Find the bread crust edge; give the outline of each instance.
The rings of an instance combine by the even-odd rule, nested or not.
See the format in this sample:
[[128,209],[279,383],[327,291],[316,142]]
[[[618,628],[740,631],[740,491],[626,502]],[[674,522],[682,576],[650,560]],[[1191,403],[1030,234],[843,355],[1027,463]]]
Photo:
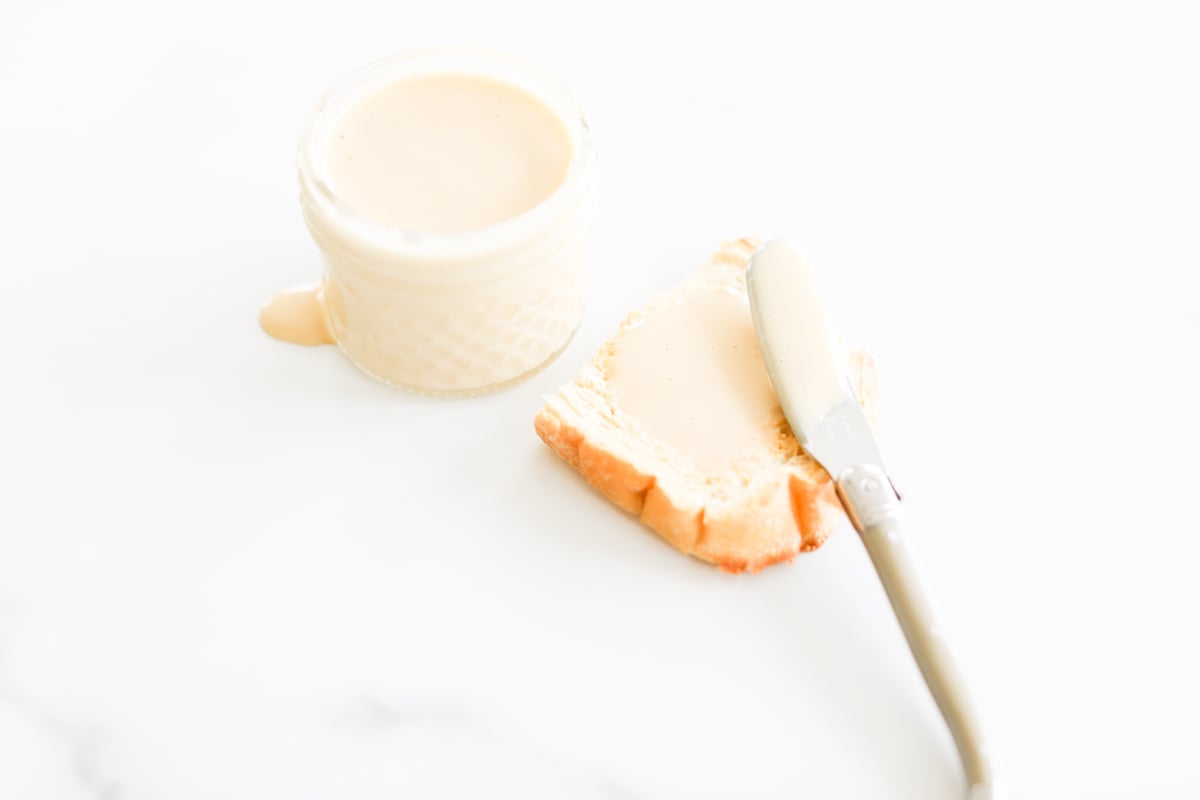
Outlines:
[[[825,470],[805,454],[770,469],[772,473],[737,504],[711,508],[674,497],[659,484],[654,475],[638,469],[631,461],[591,440],[585,427],[593,427],[569,405],[548,401],[534,418],[534,428],[541,440],[615,505],[632,514],[674,548],[731,573],[756,572],[773,565],[792,561],[799,553],[816,550],[827,541],[843,514],[832,479]],[[848,354],[851,379],[858,398],[874,423],[876,388],[874,365],[870,355],[859,350]],[[754,240],[744,239],[725,245],[714,259],[714,264],[727,263],[742,268],[754,248]],[[573,387],[570,383],[559,395]]]

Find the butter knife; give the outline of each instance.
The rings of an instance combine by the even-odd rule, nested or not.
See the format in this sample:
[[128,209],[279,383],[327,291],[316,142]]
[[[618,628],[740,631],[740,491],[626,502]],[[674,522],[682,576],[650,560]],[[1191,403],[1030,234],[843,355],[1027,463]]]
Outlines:
[[900,499],[883,465],[868,421],[839,365],[822,308],[814,271],[785,240],[772,240],[756,251],[747,270],[748,293],[757,336],[774,391],[799,443],[834,479],[838,496],[873,563],[918,666],[949,729],[962,762],[970,800],[997,800],[1001,797],[977,713],[972,709],[963,679],[927,599],[903,534],[903,518]]

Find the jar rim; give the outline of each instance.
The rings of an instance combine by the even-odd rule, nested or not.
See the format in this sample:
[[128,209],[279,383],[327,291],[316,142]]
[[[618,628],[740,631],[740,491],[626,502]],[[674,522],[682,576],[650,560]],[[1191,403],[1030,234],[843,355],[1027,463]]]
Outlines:
[[[529,64],[508,56],[483,49],[441,48],[400,53],[371,63],[342,77],[325,93],[311,114],[301,138],[296,163],[304,203],[310,203],[368,246],[437,261],[439,256],[457,257],[485,251],[502,251],[519,245],[550,223],[565,206],[570,206],[574,197],[588,190],[594,168],[595,153],[588,119],[570,92],[561,84]],[[571,139],[571,157],[563,180],[545,199],[519,214],[484,227],[452,232],[428,232],[411,230],[383,223],[350,207],[333,188],[329,175],[326,149],[331,128],[351,104],[374,85],[399,78],[448,73],[483,77],[504,82],[528,92],[542,101],[561,122]]]

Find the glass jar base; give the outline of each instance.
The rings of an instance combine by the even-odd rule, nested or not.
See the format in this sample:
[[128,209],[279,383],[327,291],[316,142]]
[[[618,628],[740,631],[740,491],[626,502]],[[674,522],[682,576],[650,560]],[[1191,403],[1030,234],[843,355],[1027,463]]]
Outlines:
[[546,368],[562,354],[573,340],[579,328],[579,323],[571,331],[561,346],[540,363],[516,376],[506,380],[482,386],[457,389],[441,389],[403,383],[379,374],[361,364],[343,347],[341,341],[337,342],[338,347],[351,363],[362,372],[374,379],[390,386],[413,394],[431,397],[453,398],[458,397],[473,397],[498,393],[524,381]]

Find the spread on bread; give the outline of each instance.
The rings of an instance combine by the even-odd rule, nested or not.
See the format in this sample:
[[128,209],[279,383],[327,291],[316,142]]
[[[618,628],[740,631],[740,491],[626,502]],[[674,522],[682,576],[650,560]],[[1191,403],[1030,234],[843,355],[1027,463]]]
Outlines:
[[[543,440],[613,502],[634,514],[676,548],[731,572],[754,571],[820,546],[843,515],[828,474],[800,449],[771,390],[754,331],[745,290],[745,267],[754,249],[754,242],[744,239],[723,245],[708,266],[628,318],[571,383],[549,398],[535,420],[535,428]],[[846,353],[847,372],[859,397],[870,411],[874,398],[874,375],[870,358],[861,352]]]
[[607,369],[612,400],[628,414],[632,424],[650,442],[662,442],[709,473],[726,469],[743,450],[764,445],[773,437],[777,405],[760,353],[745,296],[726,287],[716,286],[690,292],[686,297],[660,307],[615,335]]

